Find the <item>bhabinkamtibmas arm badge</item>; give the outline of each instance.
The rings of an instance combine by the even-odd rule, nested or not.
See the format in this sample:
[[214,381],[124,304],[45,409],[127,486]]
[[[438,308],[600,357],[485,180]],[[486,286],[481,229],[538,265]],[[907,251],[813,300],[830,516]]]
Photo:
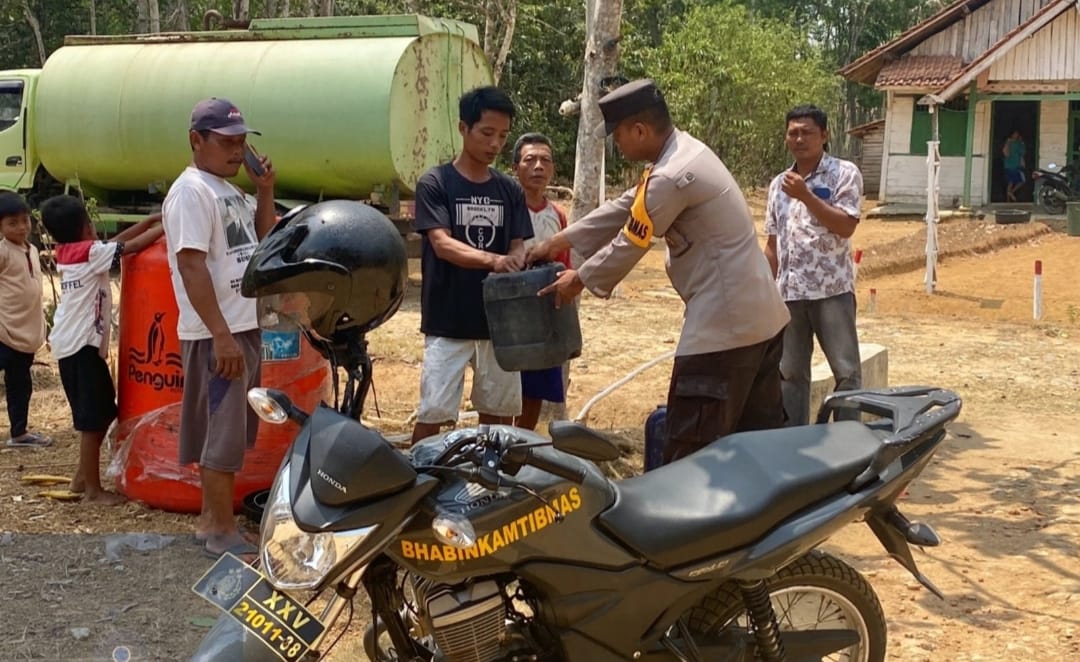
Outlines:
[[637,188],[630,212],[630,217],[624,227],[623,232],[631,243],[641,248],[649,248],[654,232],[654,224],[648,212],[646,204],[646,191],[648,181],[652,168],[648,167],[643,171],[641,181]]

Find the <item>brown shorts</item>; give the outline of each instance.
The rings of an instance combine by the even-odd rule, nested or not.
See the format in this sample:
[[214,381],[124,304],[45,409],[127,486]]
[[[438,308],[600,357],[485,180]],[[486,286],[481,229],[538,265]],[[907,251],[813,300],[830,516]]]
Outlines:
[[675,357],[667,406],[667,441],[664,451],[665,464],[690,454],[726,435],[736,432],[784,427],[785,421],[782,399],[779,364],[783,345],[783,330],[772,339],[750,346],[712,353]]
[[247,401],[247,390],[259,386],[261,377],[261,331],[257,329],[233,335],[244,354],[245,374],[241,379],[228,380],[216,375],[212,340],[181,341],[184,381],[180,428],[179,461],[182,466],[197,462],[202,467],[221,472],[237,472],[242,468],[245,450],[255,445],[259,419]]

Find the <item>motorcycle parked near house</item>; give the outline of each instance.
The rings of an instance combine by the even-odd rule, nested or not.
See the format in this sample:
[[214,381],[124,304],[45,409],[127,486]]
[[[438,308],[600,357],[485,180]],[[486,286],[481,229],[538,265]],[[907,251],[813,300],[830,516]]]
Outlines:
[[1037,169],[1032,172],[1032,177],[1034,184],[1033,198],[1035,203],[1042,211],[1052,214],[1062,214],[1066,212],[1066,203],[1080,200],[1080,169],[1076,163],[1070,163],[1060,168],[1054,163],[1049,163],[1047,169]]
[[[362,289],[378,276],[343,253],[360,236],[367,247],[382,240],[355,228],[323,243],[326,227],[350,225],[318,211],[318,204],[283,230],[280,225],[256,251],[243,286],[245,293],[280,297],[279,318],[297,314],[307,339],[348,375],[343,396],[310,412],[301,411],[280,391],[253,389],[248,400],[264,422],[300,426],[271,490],[262,521],[259,561],[254,567],[226,555],[195,585],[195,591],[224,611],[193,657],[197,661],[315,660],[325,656],[352,624],[354,599],[362,589],[370,600],[370,619],[362,643],[372,662],[598,662],[635,659],[659,662],[885,660],[886,621],[872,586],[854,568],[816,548],[849,523],[864,520],[890,555],[935,595],[942,595],[917,569],[909,545],[934,546],[940,542],[930,526],[908,521],[895,505],[900,494],[927,467],[961,408],[961,398],[946,389],[914,387],[840,393],[826,400],[815,426],[733,434],[684,459],[631,479],[612,482],[594,464],[618,457],[618,449],[601,435],[571,421],[551,424],[551,439],[508,426],[481,426],[437,435],[403,453],[358,419],[371,383],[371,363],[364,334],[397,309],[392,297],[373,304],[376,288]],[[863,410],[879,417],[874,423],[825,422],[839,409]]]

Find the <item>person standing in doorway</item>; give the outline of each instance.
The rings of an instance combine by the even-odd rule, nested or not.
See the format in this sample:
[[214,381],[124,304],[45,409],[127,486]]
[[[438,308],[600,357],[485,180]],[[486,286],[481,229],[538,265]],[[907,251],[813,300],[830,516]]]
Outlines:
[[1007,139],[1002,149],[1004,157],[1003,164],[1006,183],[1006,197],[1008,202],[1017,202],[1015,192],[1023,186],[1026,180],[1025,172],[1026,164],[1025,154],[1027,149],[1020,130],[1014,130]]
[[[862,175],[855,164],[832,156],[826,151],[829,138],[826,113],[809,104],[792,109],[786,116],[786,146],[796,162],[772,181],[768,191],[765,231],[768,237],[765,253],[792,318],[784,334],[782,361],[784,406],[790,425],[807,425],[810,415],[811,362],[815,335],[834,374],[836,390],[858,389],[861,385],[861,367],[855,319],[854,268],[850,238],[858,225],[861,213]],[[837,418],[859,414],[837,412]]]
[[[195,534],[209,557],[216,558],[227,551],[248,561],[257,551],[238,531],[232,508],[235,475],[242,467],[246,448],[254,446],[259,420],[247,403],[247,390],[260,384],[261,338],[255,301],[240,295],[240,282],[257,243],[275,224],[274,184],[276,175],[267,157],[259,157],[264,171],[260,177],[243,161],[248,133],[258,133],[247,127],[240,111],[226,99],[211,98],[198,103],[192,111],[189,138],[194,160],[170,188],[162,208],[170,271],[179,311],[178,334],[181,344],[184,378],[180,429],[179,464],[199,463],[203,505]],[[254,198],[227,180],[237,175],[242,165],[258,191]]]

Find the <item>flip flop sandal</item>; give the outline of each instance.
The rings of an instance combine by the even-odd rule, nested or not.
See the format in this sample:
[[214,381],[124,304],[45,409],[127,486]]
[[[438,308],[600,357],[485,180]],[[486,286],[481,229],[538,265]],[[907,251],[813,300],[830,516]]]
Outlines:
[[202,552],[205,557],[216,560],[226,553],[230,553],[242,560],[244,556],[258,556],[258,549],[253,545],[246,542],[240,542],[234,544],[221,552],[214,552],[208,549],[204,546]]
[[49,437],[35,433],[31,433],[17,440],[13,439],[9,439],[6,445],[10,448],[44,448],[52,445],[53,440]]
[[[205,546],[206,538],[200,537],[196,534],[192,533],[188,538],[189,543],[196,546]],[[238,529],[238,533],[247,540],[248,535],[246,535]]]

